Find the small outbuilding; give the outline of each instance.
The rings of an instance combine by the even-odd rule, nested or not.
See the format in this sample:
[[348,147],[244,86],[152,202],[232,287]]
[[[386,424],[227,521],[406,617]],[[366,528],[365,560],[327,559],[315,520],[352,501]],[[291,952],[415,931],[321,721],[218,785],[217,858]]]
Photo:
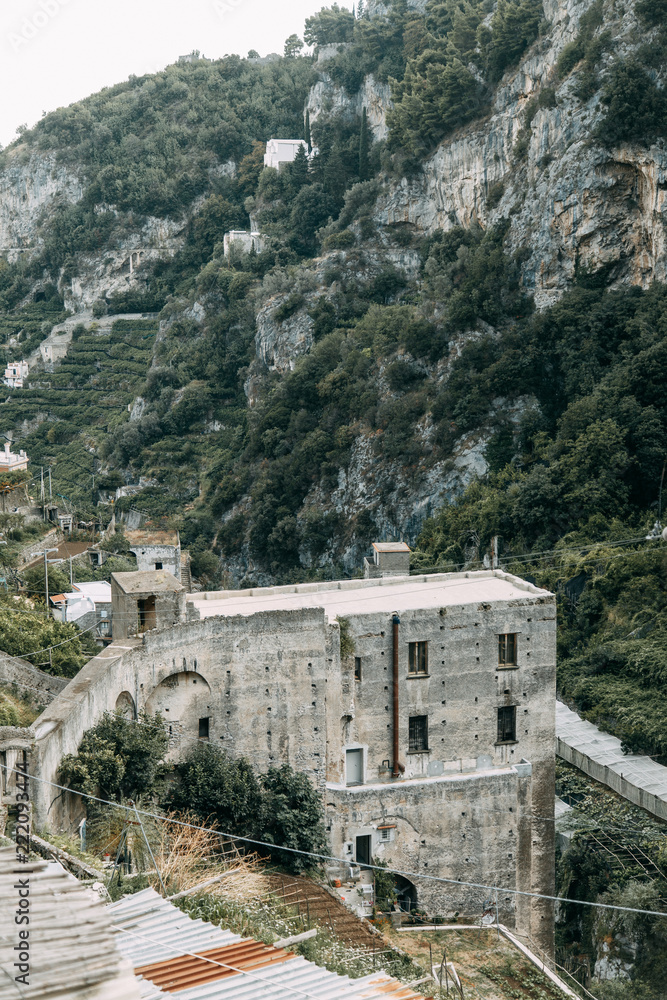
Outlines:
[[373,542],[373,555],[371,559],[364,558],[364,575],[365,579],[382,577],[403,576],[409,576],[410,568],[410,549],[406,542]]
[[112,624],[112,635],[114,640],[140,634],[156,628],[163,629],[186,619],[186,590],[173,575],[165,570],[117,573],[111,574]]

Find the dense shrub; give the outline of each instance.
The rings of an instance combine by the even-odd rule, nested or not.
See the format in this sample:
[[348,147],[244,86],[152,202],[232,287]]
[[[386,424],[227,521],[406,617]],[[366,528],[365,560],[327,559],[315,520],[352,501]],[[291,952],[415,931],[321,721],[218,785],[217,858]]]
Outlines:
[[265,774],[258,775],[248,760],[242,757],[235,759],[207,744],[198,744],[176,768],[177,782],[170,795],[170,804],[176,808],[192,810],[204,821],[214,818],[220,830],[277,846],[269,849],[269,856],[295,872],[313,864],[310,859],[284,851],[278,847],[289,847],[299,851],[321,851],[325,843],[322,803],[319,794],[305,775],[294,771],[289,765],[269,769]]
[[596,131],[597,138],[607,146],[613,146],[626,142],[649,146],[658,139],[667,136],[667,97],[664,88],[659,88],[653,79],[639,63],[631,60],[614,64],[602,92],[602,101],[608,111]]

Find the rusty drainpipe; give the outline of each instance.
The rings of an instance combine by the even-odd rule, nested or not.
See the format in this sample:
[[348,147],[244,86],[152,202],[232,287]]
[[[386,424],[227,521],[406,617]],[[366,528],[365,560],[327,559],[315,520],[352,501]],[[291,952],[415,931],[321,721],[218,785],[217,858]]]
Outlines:
[[393,778],[398,778],[400,774],[399,761],[399,632],[400,620],[399,615],[395,613],[392,620],[393,644],[393,770],[392,774]]

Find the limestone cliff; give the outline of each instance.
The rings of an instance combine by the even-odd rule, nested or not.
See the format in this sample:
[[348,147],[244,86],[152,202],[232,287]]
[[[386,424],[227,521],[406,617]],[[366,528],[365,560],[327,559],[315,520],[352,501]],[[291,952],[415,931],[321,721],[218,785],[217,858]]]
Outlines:
[[13,149],[8,164],[0,173],[0,252],[7,252],[10,260],[15,259],[19,250],[25,251],[35,246],[38,239],[38,229],[41,217],[57,202],[77,203],[82,197],[84,190],[82,178],[74,171],[56,163],[55,154],[44,155],[36,153],[29,154],[20,147]]
[[[667,151],[657,145],[648,150],[630,146],[610,151],[591,140],[591,134],[602,113],[599,91],[583,104],[573,93],[578,71],[559,83],[555,69],[560,52],[576,37],[580,16],[591,5],[583,0],[545,0],[544,7],[549,27],[516,69],[497,89],[488,119],[465,129],[441,144],[414,179],[389,180],[376,215],[381,223],[410,223],[427,232],[478,223],[485,228],[501,218],[511,217],[510,248],[523,251],[523,282],[540,309],[555,301],[572,282],[576,266],[594,271],[607,266],[613,281],[647,286],[652,280],[667,278],[666,233]],[[626,55],[642,43],[631,7],[606,5],[604,29],[610,32],[615,55]],[[520,159],[515,151],[527,101],[546,87],[556,88],[556,106],[541,108],[531,122],[527,152]]]

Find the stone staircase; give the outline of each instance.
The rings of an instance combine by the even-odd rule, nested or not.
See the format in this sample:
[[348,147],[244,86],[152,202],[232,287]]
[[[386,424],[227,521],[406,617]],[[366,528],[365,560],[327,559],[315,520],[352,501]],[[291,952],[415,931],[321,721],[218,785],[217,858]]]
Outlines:
[[383,939],[366,921],[361,919],[346,906],[339,897],[327,888],[306,877],[274,874],[269,876],[271,886],[276,896],[287,904],[296,908],[303,919],[306,928],[319,925],[328,929],[338,938],[351,946],[380,954],[384,947]]

